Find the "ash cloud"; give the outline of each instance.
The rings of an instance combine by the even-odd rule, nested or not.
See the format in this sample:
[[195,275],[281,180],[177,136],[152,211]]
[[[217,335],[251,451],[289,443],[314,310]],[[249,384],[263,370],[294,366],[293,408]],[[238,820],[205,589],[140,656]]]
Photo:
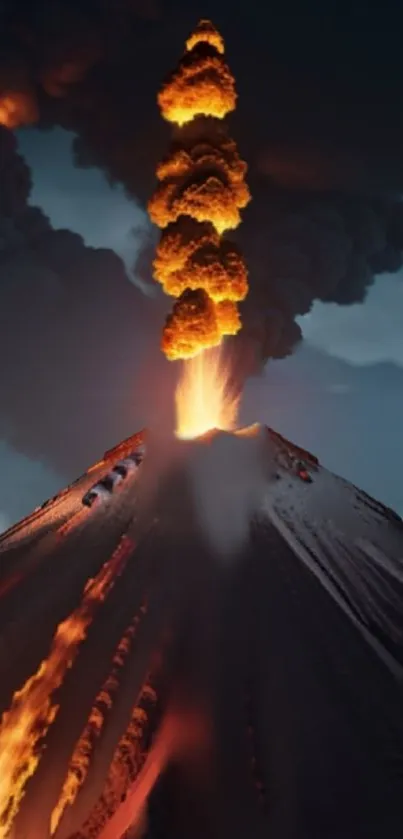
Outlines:
[[[20,451],[51,465],[68,477],[73,477],[123,436],[132,432],[133,425],[145,422],[136,399],[137,383],[144,382],[141,358],[153,341],[157,348],[160,317],[158,304],[149,300],[130,282],[120,258],[110,250],[86,247],[80,236],[67,230],[54,230],[41,210],[28,204],[31,182],[28,168],[16,150],[16,141],[8,130],[0,128],[0,175],[2,180],[0,234],[0,385],[2,396],[0,435]],[[147,393],[145,389],[142,409],[146,411]],[[159,365],[154,353],[154,375]]]
[[[58,125],[76,132],[75,157],[78,166],[100,166],[111,182],[122,183],[128,195],[145,203],[153,191],[155,162],[161,159],[171,128],[164,126],[157,109],[156,94],[166,73],[176,64],[179,49],[199,18],[210,15],[225,37],[230,70],[235,74],[240,106],[232,119],[231,132],[250,168],[248,180],[253,198],[239,230],[239,241],[250,266],[250,297],[243,304],[245,329],[236,342],[242,366],[249,372],[269,357],[285,357],[303,337],[294,318],[310,310],[313,300],[332,301],[344,305],[363,301],[376,274],[398,270],[403,246],[401,194],[403,193],[403,66],[400,62],[403,10],[393,3],[376,4],[365,12],[365,38],[357,0],[342,6],[334,1],[323,6],[307,2],[302,17],[298,1],[264,9],[253,1],[236,11],[224,0],[191,6],[183,1],[133,3],[128,0],[38,0],[34,8],[27,0],[4,0],[0,8],[0,96],[17,94],[12,126],[35,122],[44,129]],[[143,308],[147,304],[128,283],[120,261],[109,252],[87,250],[79,239],[66,231],[55,234],[39,210],[28,208],[29,173],[13,154],[12,165],[2,165],[6,186],[0,197],[1,245],[13,270],[2,269],[2,348],[14,356],[15,373],[2,372],[5,399],[1,433],[28,453],[75,467],[99,451],[100,436],[109,443],[120,433],[115,417],[134,399],[131,373],[141,330],[146,328]],[[36,393],[40,406],[49,400],[52,386],[53,418],[26,431],[26,393]],[[104,409],[109,380],[118,405],[115,416],[110,406],[102,428],[92,417]],[[75,438],[64,453],[55,455],[61,431]],[[148,279],[152,248],[142,250],[141,275]],[[73,466],[70,455],[80,439],[81,454]],[[21,298],[32,311],[32,319],[21,314]],[[25,329],[28,337],[16,339],[13,325]],[[7,142],[2,131],[2,156]],[[68,422],[72,404],[76,413]]]

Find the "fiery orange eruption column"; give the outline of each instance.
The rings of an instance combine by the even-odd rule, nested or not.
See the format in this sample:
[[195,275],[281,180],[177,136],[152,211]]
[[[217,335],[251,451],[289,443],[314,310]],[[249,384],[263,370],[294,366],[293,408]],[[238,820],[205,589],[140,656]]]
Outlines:
[[177,68],[164,85],[158,96],[159,109],[166,120],[179,126],[167,157],[158,166],[156,172],[159,183],[149,203],[149,218],[163,230],[153,265],[155,279],[161,284],[165,293],[177,299],[163,329],[162,349],[168,359],[192,359],[204,350],[220,345],[224,336],[236,334],[242,328],[237,304],[245,298],[248,291],[247,271],[242,255],[234,244],[223,237],[225,231],[236,228],[241,220],[240,212],[250,200],[250,193],[245,182],[246,164],[241,160],[235,143],[228,135],[222,120],[237,105],[234,79],[224,59],[224,41],[211,22],[202,19],[186,43],[186,50]]

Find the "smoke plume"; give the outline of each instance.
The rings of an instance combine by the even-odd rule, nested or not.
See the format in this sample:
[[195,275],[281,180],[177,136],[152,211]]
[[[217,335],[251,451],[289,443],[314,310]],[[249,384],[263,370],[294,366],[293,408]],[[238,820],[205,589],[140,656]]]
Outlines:
[[[249,269],[250,292],[242,308],[243,331],[235,338],[241,357],[256,365],[266,358],[287,356],[302,336],[294,317],[308,311],[316,298],[345,305],[363,300],[376,274],[400,268],[403,242],[403,213],[399,197],[403,190],[403,124],[401,118],[403,87],[400,38],[403,14],[398,4],[375,4],[366,13],[364,38],[355,0],[340,12],[340,4],[308,4],[302,19],[297,3],[268,9],[250,2],[234,13],[223,0],[210,9],[208,0],[191,8],[181,0],[163,3],[93,0],[39,0],[33,5],[25,0],[3,0],[0,10],[0,120],[11,129],[34,122],[44,129],[59,125],[76,132],[75,157],[78,166],[99,166],[112,182],[121,182],[128,193],[145,202],[153,189],[155,163],[166,149],[170,128],[161,121],[154,99],[167,67],[174,66],[178,51],[199,17],[211,13],[225,35],[229,63],[238,80],[239,98],[231,129],[249,166],[248,180],[253,197],[237,235]],[[1,137],[2,192],[0,196],[2,311],[1,349],[13,361],[2,365],[2,435],[26,452],[72,472],[124,432],[117,417],[134,420],[133,360],[151,308],[130,285],[119,260],[112,253],[85,249],[79,238],[66,231],[55,233],[39,210],[28,207],[29,174],[3,131]],[[143,252],[142,275],[151,277],[151,247],[148,264]],[[32,423],[27,425],[27,406],[32,407]],[[221,51],[214,35],[209,45]],[[198,48],[197,37],[187,48]],[[93,420],[102,413],[102,423]]]
[[2,182],[0,228],[0,340],[2,409],[0,419],[0,436],[28,455],[48,463],[71,478],[122,436],[132,431],[132,423],[143,422],[135,397],[140,366],[140,349],[158,342],[157,326],[160,322],[158,302],[147,299],[128,279],[122,261],[111,251],[86,247],[79,235],[66,230],[54,231],[42,211],[28,204],[31,182],[28,168],[16,150],[16,141],[8,130],[0,127],[0,173]]
[[223,336],[235,335],[242,329],[237,303],[246,297],[248,290],[247,269],[241,254],[230,241],[221,239],[222,234],[237,227],[241,220],[240,212],[251,200],[245,177],[247,167],[238,154],[236,145],[220,122],[236,105],[235,81],[223,59],[225,49],[222,37],[210,21],[202,19],[186,43],[186,50],[177,67],[160,91],[158,101],[162,115],[179,128],[176,141],[172,143],[169,154],[157,167],[156,174],[160,183],[148,203],[149,217],[163,231],[153,268],[153,277],[162,284],[164,292],[177,298],[163,330],[161,348],[170,360],[191,358],[205,350],[221,343]]

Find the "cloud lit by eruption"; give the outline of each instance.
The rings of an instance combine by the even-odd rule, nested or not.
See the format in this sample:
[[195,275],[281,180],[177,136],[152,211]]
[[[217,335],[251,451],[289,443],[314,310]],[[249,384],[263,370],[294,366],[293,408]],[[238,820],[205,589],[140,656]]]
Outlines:
[[38,113],[35,102],[31,94],[20,91],[7,91],[0,93],[0,124],[10,129],[16,128],[23,124],[35,123],[38,118]]
[[248,292],[247,269],[242,255],[237,247],[227,240],[220,240],[219,236],[209,224],[193,224],[193,238],[188,238],[187,218],[180,218],[176,224],[170,225],[162,235],[154,263],[154,276],[161,284],[165,293],[171,296],[177,297],[188,288],[192,289],[203,288],[215,303],[225,300],[236,302],[243,300]]
[[158,96],[158,103],[163,117],[168,121],[181,126],[190,121],[200,114],[221,119],[236,108],[236,95],[234,78],[222,57],[224,45],[219,35],[213,38],[211,29],[200,26],[187,42],[194,44],[183,56],[177,68],[165,83]]
[[203,349],[216,346],[221,342],[221,335],[217,322],[216,307],[206,291],[199,288],[195,290],[186,289],[174,304],[172,312],[168,315],[162,337],[162,349],[168,359],[173,360],[191,358],[196,355]]
[[134,781],[130,786],[124,799],[100,834],[98,839],[113,839],[124,836],[130,827],[133,832],[145,825],[145,811],[148,799],[160,776],[172,760],[185,762],[207,752],[210,737],[209,726],[204,714],[199,710],[183,707],[183,703],[178,708],[172,707],[166,711],[146,758]]
[[[224,42],[209,21],[201,21],[188,43],[188,51],[168,85],[164,88],[158,99],[163,116],[169,89],[171,106],[182,111],[188,107],[189,97],[197,104],[187,119],[175,121],[195,123],[193,130],[184,130],[183,137],[175,140],[168,155],[157,167],[156,174],[160,183],[149,202],[148,209],[151,221],[164,230],[159,244],[153,266],[155,279],[160,282],[165,293],[178,298],[166,323],[162,340],[162,349],[170,360],[191,358],[199,352],[219,344],[223,336],[237,334],[241,327],[241,319],[236,304],[247,296],[248,288],[247,270],[241,254],[233,244],[220,238],[225,230],[237,228],[241,220],[240,212],[250,201],[250,192],[245,182],[246,164],[241,160],[234,142],[218,122],[228,111],[212,111],[213,95],[206,104],[203,92],[191,76],[187,77],[184,68],[200,66],[199,50],[203,48],[215,54],[215,61],[222,61],[218,54],[224,52]],[[224,76],[217,83],[225,96],[226,82]]]
[[193,32],[186,42],[186,49],[190,51],[199,43],[207,43],[214,47],[220,54],[223,54],[225,50],[223,38],[210,20],[201,19]]
[[239,210],[244,208],[250,200],[249,192],[244,183],[234,183],[227,179],[226,173],[217,166],[215,174],[210,174],[208,169],[204,171],[195,164],[191,177],[185,177],[174,179],[165,179],[157,189],[149,202],[148,209],[151,221],[162,228],[175,221],[182,215],[187,215],[200,222],[211,222],[220,235],[226,230],[236,228],[241,221]]

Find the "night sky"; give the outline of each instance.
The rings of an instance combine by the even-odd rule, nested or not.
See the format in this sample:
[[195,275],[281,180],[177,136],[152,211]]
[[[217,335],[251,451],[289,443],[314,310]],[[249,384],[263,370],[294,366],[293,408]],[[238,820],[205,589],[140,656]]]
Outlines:
[[243,420],[262,420],[315,453],[324,464],[402,512],[403,324],[403,64],[401,58],[402,9],[395,3],[326,2],[231,3],[113,0],[25,0],[3,0],[0,10],[0,94],[18,92],[20,105],[13,132],[0,129],[0,342],[1,364],[0,463],[0,528],[4,528],[73,478],[105,450],[148,420],[158,377],[172,375],[157,350],[166,303],[152,282],[150,267],[153,239],[143,207],[153,187],[153,169],[168,145],[169,129],[159,115],[155,101],[159,84],[179,59],[186,36],[201,17],[211,17],[226,39],[228,62],[236,77],[240,101],[230,127],[248,164],[253,201],[237,234],[250,266],[251,294],[244,308],[245,329],[237,350],[253,347],[255,363],[244,394]]

